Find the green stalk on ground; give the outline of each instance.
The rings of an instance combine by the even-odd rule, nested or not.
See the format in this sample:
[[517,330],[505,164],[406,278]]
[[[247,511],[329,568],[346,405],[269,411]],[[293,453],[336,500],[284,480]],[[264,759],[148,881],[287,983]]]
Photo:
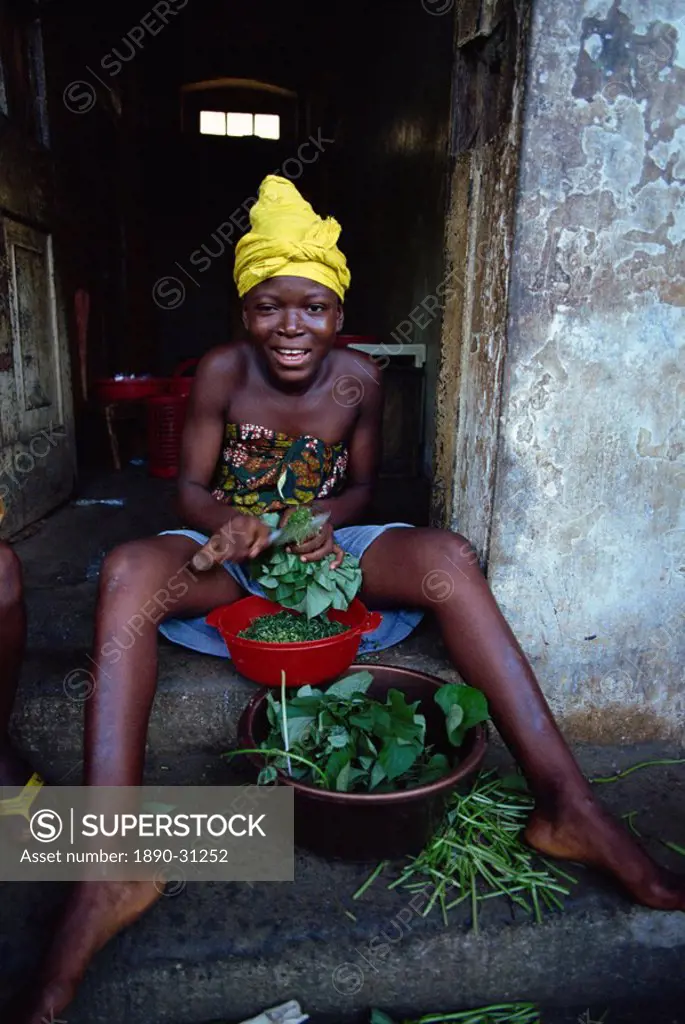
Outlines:
[[636,771],[646,768],[656,766],[676,765],[685,764],[685,758],[664,758],[644,761],[636,764],[612,776],[602,777],[596,777],[589,780],[592,784],[607,784],[616,782],[627,777]]
[[[465,795],[454,794],[442,827],[418,857],[412,859],[399,878],[389,884],[388,888],[402,887],[411,890],[424,890],[428,881],[434,885],[433,892],[423,912],[425,917],[438,904],[446,925],[449,911],[467,900],[471,903],[473,929],[478,932],[478,908],[483,900],[505,896],[541,921],[543,908],[563,910],[563,898],[571,894],[569,886],[577,881],[573,876],[535,853],[521,842],[520,836],[534,805],[533,798],[521,788],[521,779],[500,779],[494,771],[479,774],[471,791]],[[614,776],[591,780],[597,783],[614,782],[646,767],[685,763],[685,758],[641,762]],[[389,864],[383,860],[352,897],[358,900],[372,885]],[[666,847],[684,857],[685,847],[673,842],[660,840]],[[638,812],[632,811],[624,815],[629,828],[641,838],[633,820]]]
[[[589,781],[595,784],[605,784],[614,783],[630,775],[634,772],[649,767],[685,764],[685,758],[668,758],[650,760],[638,763],[612,776],[606,777],[596,777]],[[646,837],[637,829],[634,820],[639,811],[634,810],[621,815],[630,830],[637,838],[656,838],[663,846],[680,855],[685,857],[685,846],[657,837]]]
[[[540,920],[543,908],[563,910],[563,898],[571,894],[568,884],[576,884],[574,877],[546,859],[539,856],[521,842],[520,837],[534,804],[521,777],[501,779],[492,771],[479,774],[470,794],[454,794],[443,826],[426,847],[387,888],[403,887],[412,890],[424,890],[427,880],[434,885],[433,893],[423,912],[425,916],[438,904],[446,925],[448,912],[462,902],[470,901],[473,927],[478,932],[478,907],[483,900],[505,896]],[[684,764],[685,758],[666,758],[641,762],[613,775],[591,779],[594,784],[609,784],[620,780],[639,770],[654,766]],[[368,889],[387,865],[383,861],[354,895],[355,900]],[[632,811],[623,816],[630,830],[639,838],[643,838],[633,821],[638,812]],[[675,842],[660,840],[665,847],[685,857],[685,847]]]
[[[438,904],[446,925],[449,911],[467,900],[471,905],[473,929],[478,932],[478,907],[483,900],[505,896],[541,921],[543,908],[563,910],[563,898],[569,895],[568,883],[575,883],[573,877],[537,855],[520,841],[520,836],[533,806],[533,799],[527,794],[510,790],[494,771],[479,774],[470,793],[453,795],[442,827],[418,856],[412,859],[400,876],[388,885],[389,889],[400,887],[412,890],[424,890],[427,882],[433,883],[433,892],[423,912],[425,917]],[[376,867],[375,878],[381,872]]]
[[[402,1024],[457,1024],[541,1024],[540,1012],[533,1003],[501,1003],[470,1010],[439,1014],[432,1014],[424,1016],[412,1021],[403,1021]],[[379,1010],[372,1010],[370,1024],[396,1024],[391,1017]]]

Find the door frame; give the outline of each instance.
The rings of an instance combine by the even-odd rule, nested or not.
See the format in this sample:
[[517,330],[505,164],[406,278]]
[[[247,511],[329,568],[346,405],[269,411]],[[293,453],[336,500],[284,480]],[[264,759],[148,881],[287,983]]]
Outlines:
[[[72,491],[76,472],[70,342],[65,297],[55,260],[55,233],[60,223],[58,197],[47,128],[47,107],[40,18],[32,3],[19,6],[19,17],[11,22],[6,8],[1,14],[0,27],[6,46],[0,57],[4,64],[9,116],[0,110],[0,307],[0,327],[7,336],[8,349],[0,366],[0,376],[7,371],[13,376],[5,386],[5,421],[0,427],[0,495],[4,500],[6,513],[0,535],[7,538],[44,515],[67,498]],[[14,249],[32,248],[29,231],[39,234],[42,242],[33,249],[44,257],[44,272],[39,299],[47,304],[44,322],[52,337],[45,345],[57,378],[51,395],[53,412],[49,421],[40,408],[26,409],[23,367],[19,347],[21,343],[17,267]],[[8,59],[7,39],[11,41],[13,65]],[[19,71],[27,77],[21,85]]]
[[456,8],[451,141],[453,162],[445,229],[445,293],[436,397],[435,451],[431,519],[436,526],[465,534],[477,550],[484,569],[487,564],[495,498],[500,414],[506,373],[509,273],[514,241],[514,215],[522,125],[526,54],[531,4],[514,0],[472,0]]

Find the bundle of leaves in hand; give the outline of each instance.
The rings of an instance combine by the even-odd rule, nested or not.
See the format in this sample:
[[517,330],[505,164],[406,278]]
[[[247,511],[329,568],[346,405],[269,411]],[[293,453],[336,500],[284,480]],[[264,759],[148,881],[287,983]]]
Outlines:
[[[331,571],[329,557],[315,562],[302,562],[297,554],[286,552],[283,547],[271,547],[252,562],[251,577],[262,586],[270,599],[286,608],[305,614],[309,620],[323,615],[331,609],[345,611],[361,589],[362,575],[358,560],[346,552],[342,565]],[[287,523],[288,532],[292,531],[292,544],[300,544],[312,535],[312,513],[310,507],[299,507],[291,514]],[[278,527],[279,518],[277,514],[266,514],[260,518],[271,527]]]
[[314,517],[310,506],[296,506],[287,519],[287,530],[290,538],[290,542],[296,545],[304,542],[312,537],[315,531],[313,524]]
[[249,626],[238,633],[239,637],[256,641],[270,643],[287,643],[313,641],[330,637],[346,631],[347,627],[340,623],[320,618],[310,619],[290,611],[283,611],[272,615],[265,615],[254,619]]
[[[293,778],[341,792],[391,792],[423,785],[444,777],[450,770],[449,758],[426,745],[426,719],[418,710],[420,702],[409,704],[402,690],[390,690],[384,703],[370,698],[366,692],[373,681],[372,674],[364,671],[345,677],[324,691],[307,686],[299,688],[295,696],[283,702],[268,695],[268,718],[271,730],[261,749],[269,753],[269,763],[259,776],[262,783],[273,781],[279,768],[289,771]],[[447,737],[454,748],[461,746],[468,730],[488,718],[487,701],[480,691],[467,686],[448,684],[436,691],[435,700],[444,712]]]

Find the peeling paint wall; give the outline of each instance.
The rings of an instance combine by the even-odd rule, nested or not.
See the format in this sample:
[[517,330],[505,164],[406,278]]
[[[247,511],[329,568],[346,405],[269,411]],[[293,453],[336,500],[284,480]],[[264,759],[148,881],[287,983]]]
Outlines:
[[562,5],[552,0],[535,0],[531,34],[505,368],[489,573],[494,592],[536,669],[546,692],[569,732],[583,739],[616,740],[685,735],[684,637],[685,557],[685,424],[685,3],[681,0],[624,0],[620,5],[594,0]]

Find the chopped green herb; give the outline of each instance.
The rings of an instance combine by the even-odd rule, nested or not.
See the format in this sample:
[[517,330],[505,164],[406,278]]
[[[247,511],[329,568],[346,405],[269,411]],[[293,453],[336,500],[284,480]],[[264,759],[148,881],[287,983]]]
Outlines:
[[254,619],[248,627],[239,632],[238,637],[255,641],[270,643],[285,643],[315,641],[340,634],[349,628],[341,623],[322,618],[308,619],[304,616],[288,611],[283,611],[272,615],[265,615]]
[[312,536],[312,521],[313,517],[311,508],[304,506],[299,506],[290,514],[287,521],[288,529],[292,531],[293,538],[292,543],[297,544],[302,543]]

